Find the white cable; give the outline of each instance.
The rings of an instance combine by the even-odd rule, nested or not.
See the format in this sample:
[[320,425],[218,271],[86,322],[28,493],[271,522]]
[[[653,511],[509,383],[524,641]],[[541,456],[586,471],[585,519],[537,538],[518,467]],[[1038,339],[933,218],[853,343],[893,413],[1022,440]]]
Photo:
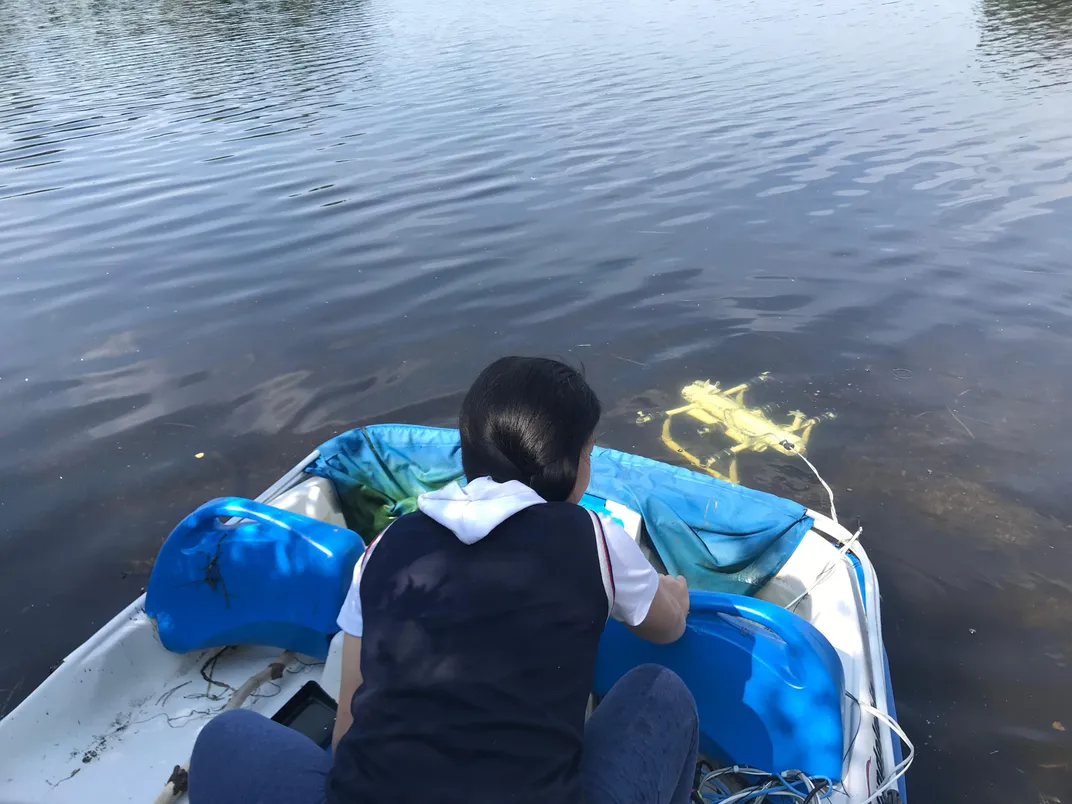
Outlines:
[[763,792],[765,797],[780,796],[788,796],[795,800],[793,804],[799,804],[805,797],[791,790],[783,788],[776,787],[774,782],[768,782],[766,785],[747,788],[719,801],[718,804],[732,804],[754,796],[756,793]]
[[[815,782],[801,771],[792,770],[783,772],[780,776],[751,767],[739,766],[728,766],[707,773],[696,788],[702,796],[709,781],[723,775],[754,776],[766,780],[719,799],[717,804],[735,804],[760,794],[772,798],[776,796],[794,799],[796,804],[804,800],[815,787]],[[864,712],[884,723],[907,747],[907,754],[891,771],[890,776],[864,800],[852,804],[873,804],[886,792],[895,788],[902,777],[906,774],[914,759],[915,753],[914,745],[897,721],[884,712],[863,702],[847,691],[846,696]],[[794,778],[805,785],[807,792],[802,794],[784,786],[785,777]],[[825,799],[831,792],[829,787],[821,797]]]
[[[792,804],[801,804],[817,786],[815,781],[799,770],[789,770],[776,774],[750,767],[734,765],[717,769],[706,774],[696,788],[703,798],[705,788],[711,780],[724,775],[731,775],[743,777],[757,777],[759,781],[734,793],[718,793],[717,804],[736,804],[754,798],[758,801],[767,801],[776,796],[790,799]],[[818,781],[827,788],[820,797],[824,799],[829,796],[832,786],[831,782],[825,778]],[[787,786],[791,778],[805,787],[805,791],[801,792]]]
[[791,611],[822,582],[827,578],[840,561],[844,560],[847,553],[858,540],[862,533],[862,527],[860,527],[851,538],[847,540],[839,550],[837,556],[830,561],[818,575],[813,583],[792,601],[784,607]]
[[[868,704],[864,704],[846,690],[846,696],[856,703],[859,708],[885,724],[907,747],[907,755],[892,769],[890,777],[884,782],[865,800],[853,804],[873,804],[884,794],[895,787],[900,779],[906,774],[914,759],[916,749],[898,722],[887,714]],[[828,563],[809,587],[784,608],[791,610],[829,576],[833,569],[846,558],[848,552],[859,539],[863,530],[861,526],[840,548],[836,557]],[[761,792],[768,796],[791,796],[802,802],[804,797],[785,787],[778,789],[775,779],[768,782],[751,786],[720,800],[718,804],[733,804]],[[718,769],[706,775],[698,786],[698,793],[712,779],[725,774],[751,775],[769,778],[774,775],[754,768],[735,766]],[[838,525],[833,491],[814,465],[798,450],[797,455],[806,463],[826,491],[830,502],[830,519]],[[809,792],[814,789],[814,782],[800,771],[785,771],[782,776],[794,775],[803,781]]]
[[[846,692],[847,696],[854,701],[861,709],[887,725],[904,743],[908,749],[908,755],[892,770],[890,778],[866,799],[858,804],[872,804],[881,796],[896,785],[900,778],[905,775],[914,758],[915,750],[911,741],[897,722],[887,714],[867,704],[862,703],[850,693]],[[862,526],[852,537],[843,544],[836,557],[821,571],[816,579],[805,591],[785,607],[790,610],[811,593],[829,574],[840,561],[844,560],[848,552],[862,534]],[[838,524],[832,489],[805,455],[798,451],[795,453],[807,464],[826,491],[830,502],[830,519]]]
[[815,475],[828,494],[830,505],[830,519],[839,525],[834,500],[834,495],[832,489],[822,477],[815,466],[808,459],[802,452],[794,450],[797,455],[805,462]]
[[871,715],[885,724],[898,736],[908,749],[907,754],[902,761],[894,767],[889,778],[882,784],[867,799],[857,804],[873,804],[879,797],[896,786],[900,778],[904,776],[914,760],[915,752],[914,746],[900,725],[890,716],[874,707],[860,701],[850,693],[846,692],[847,697],[854,701],[861,710]]
[[[792,610],[819,585],[822,581],[826,579],[839,562],[844,559],[851,546],[857,541],[862,533],[862,528],[859,528],[853,536],[844,543],[838,554],[819,574],[813,583],[784,608]],[[806,463],[826,491],[830,502],[830,518],[835,524],[839,524],[837,517],[833,491],[814,465],[801,451],[793,451]]]

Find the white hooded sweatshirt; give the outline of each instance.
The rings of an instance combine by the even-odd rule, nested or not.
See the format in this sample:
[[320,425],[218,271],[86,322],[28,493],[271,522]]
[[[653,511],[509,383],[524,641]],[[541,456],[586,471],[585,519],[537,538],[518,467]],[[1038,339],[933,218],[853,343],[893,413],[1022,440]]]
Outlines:
[[[528,507],[546,502],[540,495],[518,480],[499,484],[489,478],[478,478],[463,487],[455,482],[439,490],[421,495],[418,499],[419,510],[451,531],[465,544],[473,544],[481,540],[508,518]],[[606,559],[609,564],[611,581],[608,597],[610,602],[610,616],[629,625],[638,625],[645,619],[658,587],[658,575],[631,537],[615,522],[600,516],[605,536]],[[360,637],[363,631],[360,596],[360,579],[380,539],[389,532],[389,528],[372,542],[355,567],[353,581],[337,620],[339,627],[348,634]],[[593,536],[601,553],[604,549],[603,536],[593,526]]]

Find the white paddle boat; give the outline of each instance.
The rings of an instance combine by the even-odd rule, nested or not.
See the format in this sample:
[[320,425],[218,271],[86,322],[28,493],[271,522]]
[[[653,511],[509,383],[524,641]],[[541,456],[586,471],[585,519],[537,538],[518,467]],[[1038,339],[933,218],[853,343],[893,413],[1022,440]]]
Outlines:
[[[461,476],[457,431],[401,425],[382,425],[350,431],[322,445],[252,502],[233,498],[211,502],[179,524],[162,549],[147,591],[74,651],[40,686],[0,722],[0,804],[179,801],[183,797],[184,766],[200,728],[225,707],[241,705],[275,718],[327,746],[339,690],[341,637],[332,626],[363,542],[393,517],[412,509],[415,495]],[[859,539],[831,518],[795,503],[651,460],[597,447],[586,505],[616,519],[639,540],[654,562],[688,578],[694,598],[686,636],[672,646],[648,646],[611,622],[605,633],[593,687],[593,703],[628,668],[648,660],[666,664],[681,675],[697,697],[702,735],[696,794],[705,801],[827,801],[838,804],[905,801],[904,774],[912,757],[903,758],[881,629],[880,594],[875,572]]]

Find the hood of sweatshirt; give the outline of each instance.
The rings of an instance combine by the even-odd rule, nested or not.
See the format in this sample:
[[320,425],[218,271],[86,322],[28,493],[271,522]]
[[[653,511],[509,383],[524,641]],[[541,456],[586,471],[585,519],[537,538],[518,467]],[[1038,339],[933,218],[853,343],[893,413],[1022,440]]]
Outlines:
[[448,528],[465,544],[472,544],[482,539],[502,522],[525,508],[545,502],[543,498],[526,485],[516,480],[505,483],[498,483],[489,478],[477,478],[463,487],[456,481],[437,491],[425,493],[418,498],[418,508],[429,517]]

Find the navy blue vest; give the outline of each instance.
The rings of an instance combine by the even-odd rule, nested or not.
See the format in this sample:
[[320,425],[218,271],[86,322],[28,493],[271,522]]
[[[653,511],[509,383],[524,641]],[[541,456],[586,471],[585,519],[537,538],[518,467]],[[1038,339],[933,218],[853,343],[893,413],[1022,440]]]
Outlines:
[[597,647],[609,611],[591,518],[583,508],[567,503],[546,503],[527,508],[510,517],[479,542],[467,546],[445,527],[421,513],[404,516],[391,525],[369,558],[359,587],[364,625],[361,661],[364,681],[352,700],[353,725],[340,742],[328,783],[329,804],[378,804],[424,802],[439,804],[577,804],[583,800],[580,778],[585,706],[592,684]]

